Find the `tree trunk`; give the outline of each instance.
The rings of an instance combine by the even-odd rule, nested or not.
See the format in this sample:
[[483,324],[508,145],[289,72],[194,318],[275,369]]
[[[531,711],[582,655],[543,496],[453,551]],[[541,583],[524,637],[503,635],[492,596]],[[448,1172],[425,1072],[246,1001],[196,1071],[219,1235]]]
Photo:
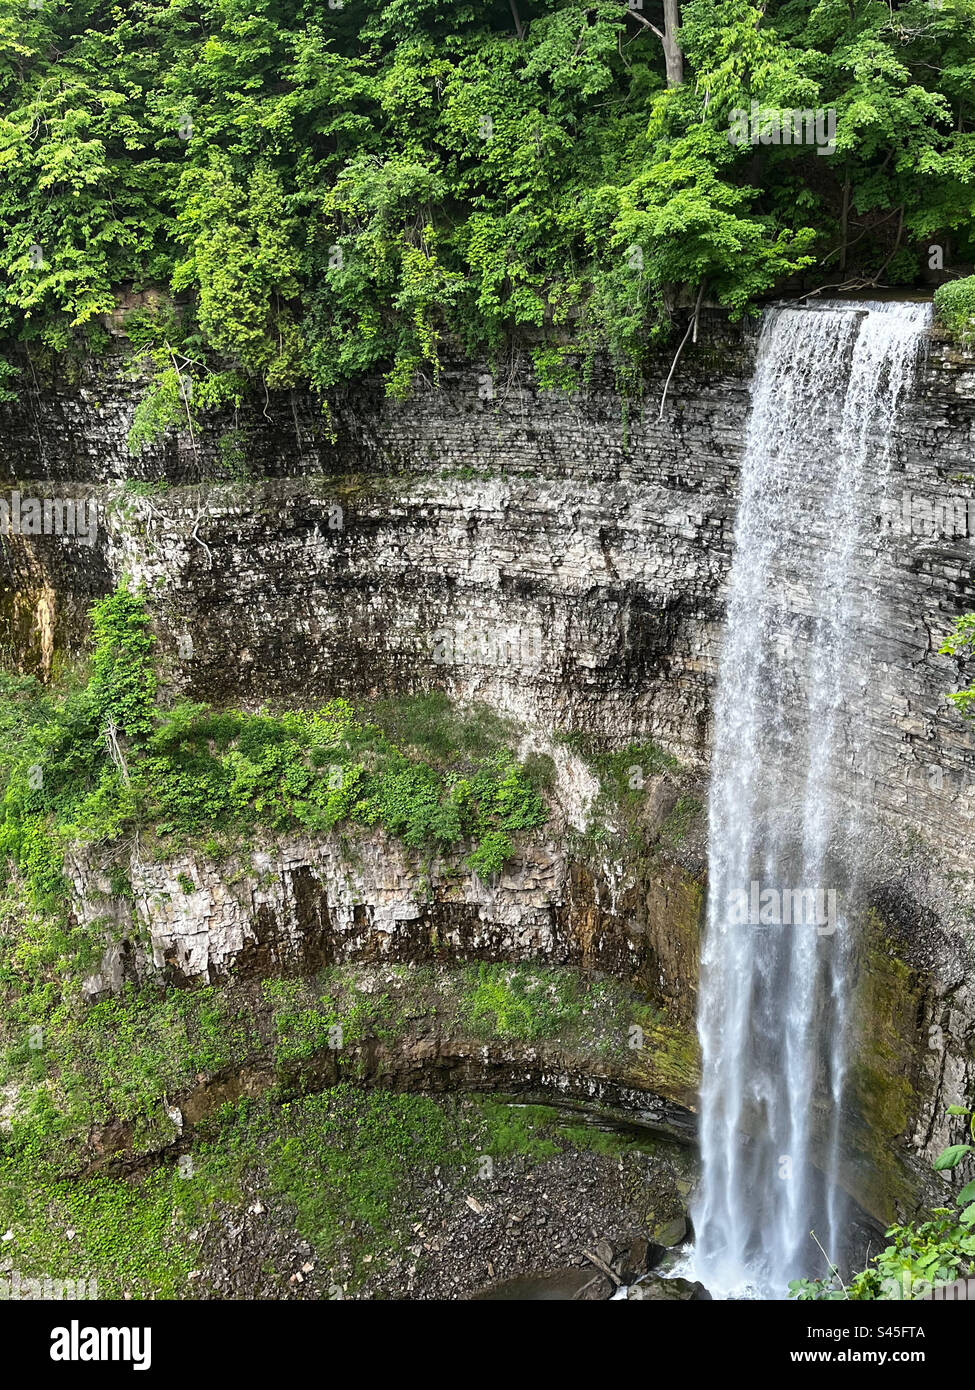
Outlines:
[[660,40],[664,51],[666,70],[666,77],[668,88],[673,88],[683,84],[683,53],[676,41],[676,34],[680,25],[679,0],[663,0],[664,14],[664,29],[662,30],[634,9],[627,8],[626,13],[630,18],[655,34]]
[[667,84],[670,89],[683,84],[683,53],[676,41],[676,34],[680,24],[679,0],[663,0],[664,12],[664,31],[663,46],[665,58]]
[[525,36],[524,28],[514,0],[509,0],[509,6],[515,26],[517,37],[519,41],[523,40]]
[[845,174],[841,215],[841,245],[839,261],[839,268],[841,272],[845,271],[847,262],[848,231],[851,185],[849,162],[847,162]]

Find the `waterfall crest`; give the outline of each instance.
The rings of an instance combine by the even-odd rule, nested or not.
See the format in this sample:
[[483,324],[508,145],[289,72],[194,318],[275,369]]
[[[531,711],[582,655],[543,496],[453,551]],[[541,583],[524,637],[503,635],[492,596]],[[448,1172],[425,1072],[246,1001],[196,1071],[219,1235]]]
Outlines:
[[870,677],[861,636],[873,623],[882,552],[878,524],[889,476],[893,424],[911,379],[932,311],[924,303],[830,304],[814,309],[772,309],[763,324],[753,385],[728,598],[727,629],[718,678],[709,813],[709,899],[698,1017],[703,1063],[700,1124],[703,1179],[693,1205],[696,1274],[715,1292],[785,1298],[788,1279],[826,1273],[825,1262],[808,1237],[811,1229],[834,1259],[842,1242],[843,1204],[836,1173],[842,1154],[842,1116],[850,1037],[850,944],[847,916],[856,886],[856,844],[869,799],[869,774],[861,740],[864,699]]

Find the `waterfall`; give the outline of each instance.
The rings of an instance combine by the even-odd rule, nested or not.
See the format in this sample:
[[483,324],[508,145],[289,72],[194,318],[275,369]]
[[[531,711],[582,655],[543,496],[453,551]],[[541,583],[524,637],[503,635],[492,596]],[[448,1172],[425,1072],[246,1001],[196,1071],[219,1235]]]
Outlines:
[[909,385],[931,313],[927,304],[833,302],[814,309],[770,309],[763,324],[753,385],[728,598],[727,628],[718,677],[709,812],[709,896],[698,1014],[703,1066],[700,1112],[702,1180],[692,1206],[697,1274],[716,1293],[783,1298],[790,1278],[826,1275],[826,1262],[809,1236],[811,1229],[833,1260],[841,1254],[844,1211],[838,1170],[843,1154],[842,1120],[850,1035],[851,905],[857,882],[856,849],[868,814],[870,769],[863,736],[870,671],[862,637],[877,624],[876,595],[883,562],[881,529],[896,411]]

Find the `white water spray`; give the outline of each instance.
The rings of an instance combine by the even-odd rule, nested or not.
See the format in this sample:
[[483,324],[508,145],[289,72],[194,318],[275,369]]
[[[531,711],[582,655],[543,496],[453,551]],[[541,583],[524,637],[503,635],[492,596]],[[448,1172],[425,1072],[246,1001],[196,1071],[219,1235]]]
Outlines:
[[856,882],[856,848],[869,778],[862,735],[869,670],[862,637],[872,626],[881,556],[877,525],[888,483],[892,429],[900,401],[910,384],[931,309],[920,303],[832,304],[816,309],[770,310],[760,340],[744,459],[725,641],[717,687],[709,819],[709,899],[698,1018],[703,1060],[700,1125],[703,1178],[693,1207],[696,1273],[714,1293],[785,1298],[789,1279],[827,1273],[809,1233],[812,1229],[834,1260],[843,1246],[843,1200],[838,1178],[850,1027],[850,944],[846,914]]

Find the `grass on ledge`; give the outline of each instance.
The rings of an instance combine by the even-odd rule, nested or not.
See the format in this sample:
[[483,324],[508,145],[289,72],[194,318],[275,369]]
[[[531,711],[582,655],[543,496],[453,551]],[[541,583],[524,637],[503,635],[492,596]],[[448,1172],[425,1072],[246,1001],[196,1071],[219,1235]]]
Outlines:
[[[119,1122],[132,1125],[131,1151],[140,1155],[160,1150],[178,1135],[169,1106],[213,1076],[259,1067],[281,1098],[321,1085],[323,1060],[334,1062],[339,1078],[357,1082],[362,1076],[361,1045],[373,1039],[391,1049],[409,1047],[416,1039],[436,1037],[517,1044],[545,1042],[588,1063],[604,1058],[614,1072],[666,1094],[681,1095],[694,1085],[693,1039],[651,1007],[624,982],[569,967],[480,964],[457,968],[430,965],[332,966],[308,978],[223,983],[186,990],[126,986],[121,996],[85,1006],[73,981],[7,991],[0,1029],[1,1153],[29,1155],[37,1169],[76,1170],[90,1131]],[[634,1046],[633,1027],[641,1029],[642,1050]]]

